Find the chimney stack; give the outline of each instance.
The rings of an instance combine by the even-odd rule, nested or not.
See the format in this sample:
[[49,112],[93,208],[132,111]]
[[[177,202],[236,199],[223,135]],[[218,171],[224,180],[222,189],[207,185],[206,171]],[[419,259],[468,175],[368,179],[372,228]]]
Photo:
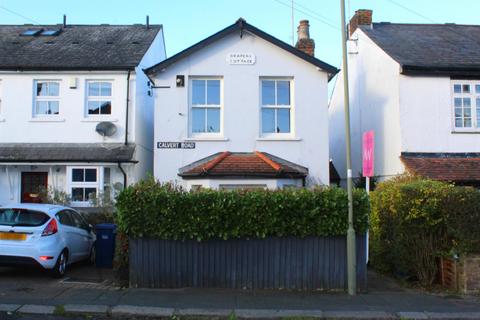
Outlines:
[[310,38],[309,29],[309,21],[307,20],[301,20],[297,29],[297,42],[295,46],[298,49],[304,52],[309,55],[314,56],[314,52],[315,46],[314,40]]
[[371,26],[372,24],[372,10],[364,9],[360,9],[355,12],[355,14],[351,19],[349,25],[349,35],[351,36],[360,25],[366,25]]
[[66,28],[66,22],[67,24],[66,19],[66,14],[64,14],[63,17],[63,28]]

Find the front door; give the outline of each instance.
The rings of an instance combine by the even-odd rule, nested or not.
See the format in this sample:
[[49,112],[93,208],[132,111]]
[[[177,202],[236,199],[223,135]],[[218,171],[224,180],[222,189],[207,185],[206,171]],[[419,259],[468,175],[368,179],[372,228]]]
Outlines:
[[48,186],[48,172],[22,172],[21,177],[21,202],[26,203],[41,203],[42,201],[40,196],[40,192],[43,188],[46,190]]

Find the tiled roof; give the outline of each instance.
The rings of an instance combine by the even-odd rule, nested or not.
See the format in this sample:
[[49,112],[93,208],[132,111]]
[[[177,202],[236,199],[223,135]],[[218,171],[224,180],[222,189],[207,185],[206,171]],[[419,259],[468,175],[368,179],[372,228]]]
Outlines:
[[[145,25],[67,25],[65,29],[60,25],[0,25],[0,70],[105,70],[132,69],[138,65],[153,41],[161,29],[161,25],[151,25],[148,30]],[[22,36],[21,34],[28,30],[62,30],[57,36]]]
[[403,74],[423,73],[457,75],[480,74],[480,30],[480,25],[433,24],[408,24],[386,23],[373,23],[373,26],[360,26],[360,29],[390,56],[401,65]]
[[308,173],[308,169],[293,163],[264,152],[251,152],[247,153],[235,152],[232,153],[227,151],[214,154],[184,167],[180,169],[179,175],[185,178],[220,177],[253,177],[276,178],[304,178]]
[[135,148],[134,144],[125,145],[121,143],[36,143],[0,143],[0,163],[10,162],[132,162]]
[[455,182],[480,181],[480,154],[474,153],[470,154],[460,153],[446,153],[441,154],[429,153],[402,153],[401,158],[408,172],[436,180],[449,181]]

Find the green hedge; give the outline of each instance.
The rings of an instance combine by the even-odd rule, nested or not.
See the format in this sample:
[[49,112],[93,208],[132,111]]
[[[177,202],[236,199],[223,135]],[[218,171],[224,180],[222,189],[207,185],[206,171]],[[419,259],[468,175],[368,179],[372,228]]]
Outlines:
[[[195,239],[199,241],[211,239],[262,238],[269,236],[294,236],[298,237],[313,236],[333,236],[346,234],[347,226],[347,196],[344,190],[337,188],[320,188],[313,190],[303,189],[271,191],[262,190],[248,191],[216,191],[207,189],[195,192],[187,192],[168,184],[163,185],[151,179],[126,188],[118,197],[117,202],[118,213],[116,218],[120,231],[131,237],[144,237],[177,240]],[[367,230],[370,206],[367,195],[361,190],[354,191],[355,225],[357,233],[363,233]]]
[[371,194],[372,214],[371,220],[370,245],[371,263],[379,270],[400,275],[417,277],[426,286],[430,286],[433,282],[437,273],[437,258],[441,256],[449,256],[479,251],[480,229],[480,191],[467,187],[457,187],[451,184],[408,176],[403,176],[379,184],[376,190]]

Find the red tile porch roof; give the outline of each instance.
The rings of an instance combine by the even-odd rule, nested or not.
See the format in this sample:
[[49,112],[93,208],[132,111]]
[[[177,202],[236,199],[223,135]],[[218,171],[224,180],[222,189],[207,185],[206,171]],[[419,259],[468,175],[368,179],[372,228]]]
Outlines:
[[308,169],[299,165],[280,158],[264,152],[254,151],[256,152],[230,152],[226,151],[217,153],[186,166],[180,169],[179,176],[186,178],[224,177],[250,177],[273,178],[302,178],[306,177],[308,173]]
[[458,182],[469,182],[480,181],[480,154],[476,153],[402,153],[401,159],[409,173],[415,174],[436,180]]

